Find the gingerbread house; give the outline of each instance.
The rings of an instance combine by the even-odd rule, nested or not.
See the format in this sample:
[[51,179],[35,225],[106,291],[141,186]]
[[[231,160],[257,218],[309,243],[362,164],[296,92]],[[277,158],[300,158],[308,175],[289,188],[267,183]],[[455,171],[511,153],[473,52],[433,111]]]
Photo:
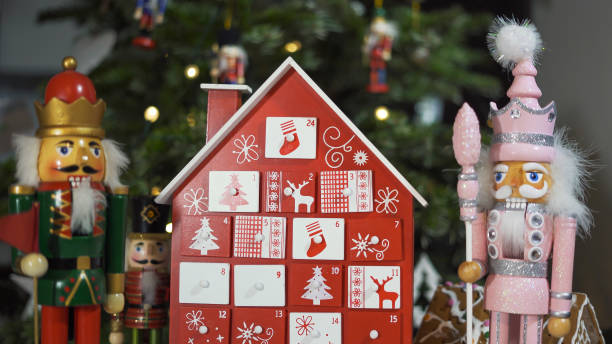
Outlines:
[[413,198],[425,207],[426,201],[292,59],[288,58],[241,107],[241,94],[251,89],[243,85],[200,85],[208,94],[207,143],[156,198],[157,203],[172,203],[173,225],[171,272],[170,343],[202,344],[217,343],[302,343],[410,343],[412,338],[413,242]]

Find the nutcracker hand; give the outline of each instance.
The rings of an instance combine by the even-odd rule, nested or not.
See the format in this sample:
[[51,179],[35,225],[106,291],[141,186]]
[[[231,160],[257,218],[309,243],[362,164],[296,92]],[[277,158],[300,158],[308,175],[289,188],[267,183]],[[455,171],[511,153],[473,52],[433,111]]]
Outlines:
[[138,20],[139,19],[142,17],[142,12],[143,14],[142,8],[137,8],[134,12],[134,16],[133,14],[134,19]]
[[564,318],[550,317],[548,324],[548,329],[550,334],[555,337],[559,338],[563,337],[569,333],[571,328],[571,323],[569,318]]
[[481,276],[482,270],[479,264],[473,261],[468,261],[461,263],[458,269],[458,274],[461,280],[467,283],[472,283],[478,280]]
[[156,24],[162,24],[164,21],[164,15],[162,14],[158,14],[156,17],[156,21],[155,19]]
[[386,51],[382,53],[383,60],[388,61],[391,59],[391,53]]
[[124,337],[123,332],[111,332],[109,335],[109,343],[112,344],[123,344],[124,342]]
[[245,80],[245,78],[243,77],[238,77],[238,80],[237,80],[239,84],[244,84]]
[[45,256],[39,253],[31,253],[22,257],[20,261],[19,267],[22,273],[27,276],[35,278],[41,277],[47,272],[48,268],[48,262]]
[[105,301],[104,308],[107,313],[112,314],[118,313],[122,311],[124,307],[124,302],[125,302],[123,293],[116,293],[112,294],[107,294],[106,303]]

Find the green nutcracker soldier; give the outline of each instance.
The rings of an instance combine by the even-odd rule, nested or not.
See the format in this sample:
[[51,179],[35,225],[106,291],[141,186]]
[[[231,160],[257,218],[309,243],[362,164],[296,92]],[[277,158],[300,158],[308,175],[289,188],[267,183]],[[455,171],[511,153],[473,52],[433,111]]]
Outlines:
[[[41,319],[41,338],[43,344],[67,344],[71,332],[76,344],[99,343],[100,334],[101,306],[109,313],[116,315],[124,308],[124,271],[125,225],[127,201],[127,187],[120,183],[119,176],[129,162],[114,141],[106,139],[101,124],[106,106],[102,99],[97,99],[94,85],[88,77],[75,71],[77,61],[70,56],[63,60],[64,71],[54,76],[45,89],[45,103],[34,102],[40,125],[35,137],[15,136],[14,140],[17,156],[17,184],[10,188],[10,215],[0,220],[0,238],[13,246],[13,266],[16,271],[35,278],[37,299],[42,306]],[[119,330],[114,323],[115,338],[110,340],[116,343]]]

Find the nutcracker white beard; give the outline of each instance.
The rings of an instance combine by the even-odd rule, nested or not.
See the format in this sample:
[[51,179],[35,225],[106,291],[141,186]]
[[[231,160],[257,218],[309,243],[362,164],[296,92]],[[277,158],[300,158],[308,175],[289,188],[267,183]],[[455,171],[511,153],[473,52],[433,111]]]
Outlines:
[[503,244],[502,247],[504,258],[517,259],[524,259],[524,239],[525,217],[524,211],[511,211],[513,210],[505,212],[501,220],[500,227],[500,232]]
[[141,282],[141,288],[143,296],[143,303],[150,305],[154,304],[157,290],[157,286],[159,282],[159,280],[155,270],[143,270],[143,276]]
[[72,203],[71,226],[71,230],[73,234],[82,235],[87,235],[92,233],[96,216],[96,209],[101,206],[106,207],[106,200],[102,192],[91,187],[89,178],[84,178],[81,182],[72,189]]

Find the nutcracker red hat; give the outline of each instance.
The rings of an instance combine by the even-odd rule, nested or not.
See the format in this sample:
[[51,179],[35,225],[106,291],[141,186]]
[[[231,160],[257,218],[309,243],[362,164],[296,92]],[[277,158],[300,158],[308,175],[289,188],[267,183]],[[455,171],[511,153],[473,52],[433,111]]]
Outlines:
[[36,133],[38,137],[73,135],[84,136],[90,136],[100,138],[104,138],[104,130],[100,127],[106,107],[105,101],[96,98],[96,91],[92,82],[87,76],[75,71],[77,64],[75,57],[65,57],[62,63],[64,71],[53,76],[47,85],[45,92],[45,104],[36,101],[35,105],[40,126]]
[[534,63],[538,53],[541,49],[541,38],[534,25],[526,21],[519,23],[514,20],[498,18],[494,23],[488,36],[489,49],[496,61],[506,68],[512,69],[514,81],[506,93],[510,101],[505,107],[498,109],[496,104],[491,101],[489,117],[492,123],[494,133],[490,153],[491,161],[528,161],[551,162],[555,155],[553,134],[556,117],[556,111],[554,101],[541,109],[538,100],[542,94],[535,81],[537,73]]

